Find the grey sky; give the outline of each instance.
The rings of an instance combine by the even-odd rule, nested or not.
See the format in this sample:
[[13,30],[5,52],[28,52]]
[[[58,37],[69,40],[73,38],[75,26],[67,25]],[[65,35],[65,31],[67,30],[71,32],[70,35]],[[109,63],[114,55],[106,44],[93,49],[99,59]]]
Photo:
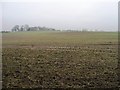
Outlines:
[[[1,16],[2,15],[2,19],[0,18],[2,21],[2,25],[4,30],[10,30],[13,26],[17,24],[20,25],[27,24],[31,26],[44,26],[59,29],[78,29],[76,30],[83,28],[91,29],[106,30],[112,30],[116,31],[117,30],[118,16],[118,0],[38,0],[30,0],[28,3],[28,0],[23,0],[19,1],[15,0],[11,0],[11,2],[8,2],[8,0],[4,0],[6,1],[2,2],[2,7],[0,4],[0,12]],[[2,10],[2,14],[1,13],[1,9]],[[0,23],[1,25],[1,21]]]

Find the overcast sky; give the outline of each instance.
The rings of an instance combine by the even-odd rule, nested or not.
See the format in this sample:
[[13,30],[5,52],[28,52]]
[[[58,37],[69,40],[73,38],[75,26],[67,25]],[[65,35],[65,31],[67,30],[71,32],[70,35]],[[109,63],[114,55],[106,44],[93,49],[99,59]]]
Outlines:
[[79,30],[83,28],[90,29],[94,29],[110,31],[117,31],[118,25],[118,0],[18,0],[4,0],[0,5],[0,29],[6,30],[10,30],[14,25],[22,25],[27,24],[30,26],[44,26],[53,28],[58,29],[75,29]]

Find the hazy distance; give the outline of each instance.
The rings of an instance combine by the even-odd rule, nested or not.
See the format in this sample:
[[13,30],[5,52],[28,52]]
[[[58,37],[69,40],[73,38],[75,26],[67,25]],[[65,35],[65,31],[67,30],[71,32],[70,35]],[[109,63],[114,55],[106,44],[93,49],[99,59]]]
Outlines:
[[38,0],[33,0],[27,1],[29,0],[23,0],[18,2],[14,2],[17,0],[13,0],[13,2],[8,2],[8,0],[6,0],[0,4],[0,29],[3,30],[11,30],[11,28],[15,25],[22,25],[27,24],[30,26],[43,26],[57,29],[64,30],[64,29],[80,30],[86,28],[84,29],[94,30],[113,31],[117,31],[118,25],[118,0],[42,0],[36,1]]

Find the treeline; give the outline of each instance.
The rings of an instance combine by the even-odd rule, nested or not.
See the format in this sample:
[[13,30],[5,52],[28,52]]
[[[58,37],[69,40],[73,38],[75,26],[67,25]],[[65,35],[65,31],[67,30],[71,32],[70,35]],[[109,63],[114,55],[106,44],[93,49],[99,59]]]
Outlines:
[[10,31],[0,31],[0,33],[10,33]]
[[15,25],[12,29],[11,31],[13,32],[22,31],[59,31],[52,28],[42,27],[38,26],[30,27],[29,25],[25,25],[19,26],[20,25]]

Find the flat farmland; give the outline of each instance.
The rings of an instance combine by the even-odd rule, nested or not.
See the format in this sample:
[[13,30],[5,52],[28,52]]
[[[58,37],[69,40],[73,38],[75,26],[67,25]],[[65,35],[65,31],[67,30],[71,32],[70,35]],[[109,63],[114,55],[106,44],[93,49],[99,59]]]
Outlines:
[[3,73],[3,88],[113,88],[118,87],[117,64],[118,66],[118,33],[116,32],[57,32],[59,31],[49,32],[40,31],[38,32],[19,32],[3,33],[2,36],[2,41],[3,39],[2,46],[2,51]]

